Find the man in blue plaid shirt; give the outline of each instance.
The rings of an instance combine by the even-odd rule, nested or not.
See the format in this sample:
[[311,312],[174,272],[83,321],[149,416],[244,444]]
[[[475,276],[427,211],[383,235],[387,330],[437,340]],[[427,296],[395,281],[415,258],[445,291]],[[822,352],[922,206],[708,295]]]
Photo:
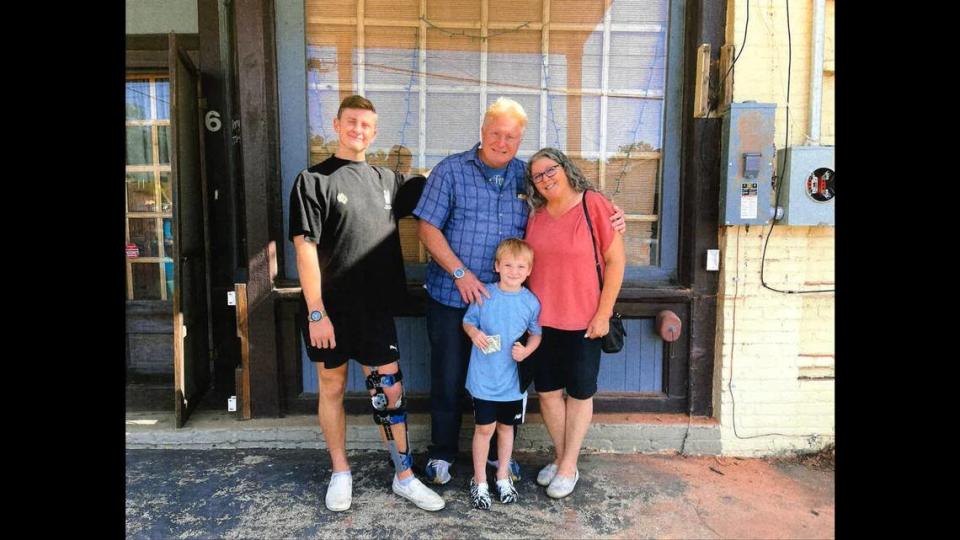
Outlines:
[[[426,270],[425,287],[429,295],[427,309],[427,329],[431,345],[431,444],[428,451],[427,479],[437,484],[446,484],[450,479],[449,468],[457,457],[461,418],[460,403],[463,395],[471,343],[461,326],[468,304],[491,297],[484,284],[497,281],[494,266],[496,248],[503,239],[524,237],[529,210],[526,200],[525,163],[516,158],[527,122],[527,115],[520,104],[511,99],[499,98],[486,110],[481,129],[481,141],[468,151],[448,156],[433,169],[414,213],[419,219],[418,236],[432,256]],[[612,219],[615,228],[622,233],[625,229],[622,211],[618,208]],[[510,462],[511,474],[519,481],[519,465]]]

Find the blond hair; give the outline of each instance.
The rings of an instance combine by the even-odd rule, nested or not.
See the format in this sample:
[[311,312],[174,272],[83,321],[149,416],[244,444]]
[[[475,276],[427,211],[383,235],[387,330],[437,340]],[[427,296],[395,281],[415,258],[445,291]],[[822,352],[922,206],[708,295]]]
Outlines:
[[521,104],[514,100],[509,98],[500,97],[489,106],[486,111],[483,120],[482,127],[485,126],[496,118],[503,116],[509,116],[517,120],[520,125],[521,131],[525,130],[527,123],[527,115]]
[[534,252],[531,246],[523,240],[516,238],[509,238],[502,241],[498,246],[495,255],[495,261],[500,262],[503,255],[509,254],[517,258],[526,256],[531,265],[534,259]]

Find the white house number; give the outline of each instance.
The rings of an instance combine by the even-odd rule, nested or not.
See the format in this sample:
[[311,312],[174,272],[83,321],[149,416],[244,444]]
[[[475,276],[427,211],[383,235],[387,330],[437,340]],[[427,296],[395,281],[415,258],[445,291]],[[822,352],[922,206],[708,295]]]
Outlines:
[[222,123],[220,119],[220,113],[215,110],[210,110],[205,116],[205,124],[208,131],[212,132],[216,132],[220,130],[222,126]]

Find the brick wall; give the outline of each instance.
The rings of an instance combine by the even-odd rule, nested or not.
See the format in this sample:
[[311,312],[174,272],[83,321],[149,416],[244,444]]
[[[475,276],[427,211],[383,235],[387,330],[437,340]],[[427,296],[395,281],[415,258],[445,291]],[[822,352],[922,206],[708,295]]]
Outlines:
[[[761,286],[761,262],[765,240],[771,231],[770,226],[720,227],[719,247],[722,251],[714,389],[714,404],[721,427],[722,454],[752,456],[818,449],[834,440],[834,293],[780,294]],[[784,2],[761,0],[750,3],[750,22],[746,44],[735,68],[734,101],[752,100],[777,104],[775,146],[782,149],[785,141],[788,50]],[[764,267],[764,282],[777,290],[834,289],[834,228],[776,225],[768,242]],[[790,4],[790,29],[792,37],[789,144],[808,143],[808,110],[813,2],[795,1]],[[834,144],[833,66],[833,1],[827,0],[825,11],[825,61],[820,145]],[[729,0],[726,40],[741,49],[746,12],[746,0]]]

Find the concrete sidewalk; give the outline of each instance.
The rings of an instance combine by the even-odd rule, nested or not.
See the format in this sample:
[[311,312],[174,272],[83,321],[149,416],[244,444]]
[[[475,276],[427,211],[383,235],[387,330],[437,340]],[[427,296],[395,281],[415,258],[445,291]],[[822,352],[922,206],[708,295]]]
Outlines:
[[[352,509],[339,513],[327,511],[322,502],[331,469],[327,453],[316,449],[249,448],[245,449],[127,449],[126,454],[126,530],[128,538],[797,538],[834,538],[834,476],[832,467],[814,467],[793,461],[638,454],[584,454],[580,460],[581,480],[570,498],[551,500],[533,480],[537,470],[551,459],[547,452],[520,452],[514,455],[523,468],[523,478],[517,485],[521,500],[512,506],[495,503],[489,512],[471,508],[467,488],[472,469],[465,455],[453,467],[454,480],[436,489],[448,505],[437,513],[424,512],[390,492],[392,469],[385,451],[354,450],[349,453],[355,482]],[[415,462],[422,467],[426,456],[418,454]]]
[[[316,415],[298,415],[281,418],[267,418],[239,421],[236,414],[220,410],[201,410],[193,413],[183,428],[175,430],[172,412],[128,412],[126,416],[126,447],[132,449],[300,448],[315,449],[324,446]],[[714,419],[674,414],[595,413],[583,445],[586,452],[643,453],[681,453],[685,455],[717,455],[721,453],[719,424]],[[368,414],[347,416],[347,447],[351,449],[382,449],[380,433]],[[539,414],[528,414],[515,442],[517,451],[544,451],[552,448],[552,443]],[[430,442],[430,422],[428,414],[410,414],[408,420],[411,448],[424,450]],[[472,415],[464,415],[460,448],[470,448],[473,420]]]

